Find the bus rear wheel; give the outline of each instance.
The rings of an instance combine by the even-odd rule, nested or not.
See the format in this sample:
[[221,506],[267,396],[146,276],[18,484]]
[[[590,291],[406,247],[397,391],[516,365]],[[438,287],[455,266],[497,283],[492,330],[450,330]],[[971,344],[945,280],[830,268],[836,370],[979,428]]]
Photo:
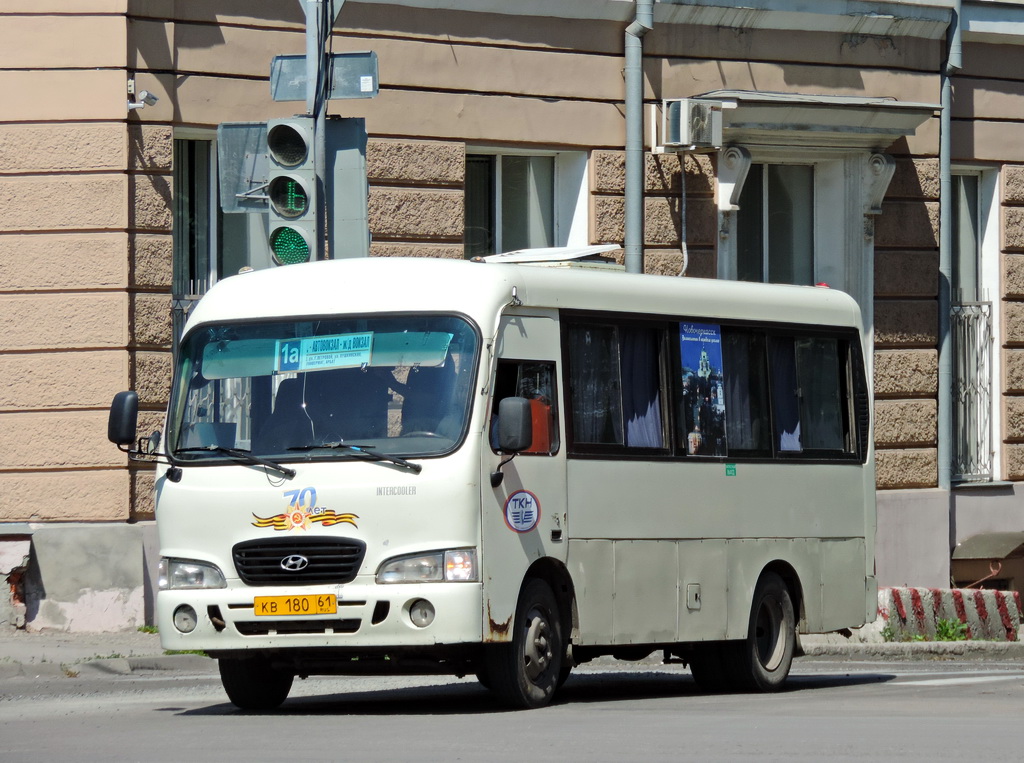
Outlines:
[[763,575],[755,589],[746,641],[738,642],[736,658],[731,666],[737,688],[763,692],[776,691],[783,685],[791,669],[796,640],[796,629],[794,605],[787,585],[777,574],[768,572]]
[[538,579],[531,579],[526,583],[520,596],[515,615],[512,642],[488,647],[487,657],[486,684],[503,703],[515,708],[524,709],[543,707],[550,702],[558,686],[563,671],[564,645],[557,602],[548,583]]
[[727,691],[732,688],[732,681],[729,669],[730,650],[734,644],[723,642],[707,642],[698,645],[692,650],[687,659],[692,676],[699,688],[708,692],[718,692]]
[[231,702],[242,710],[271,710],[282,704],[287,697],[294,679],[292,674],[276,670],[267,657],[250,657],[248,658],[222,658],[218,660],[222,684]]

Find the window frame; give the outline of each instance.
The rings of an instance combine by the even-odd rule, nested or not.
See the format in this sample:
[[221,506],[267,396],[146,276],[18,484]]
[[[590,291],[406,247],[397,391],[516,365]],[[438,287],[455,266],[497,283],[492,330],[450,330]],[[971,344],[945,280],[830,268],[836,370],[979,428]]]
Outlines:
[[563,444],[559,422],[559,415],[562,402],[558,379],[558,362],[553,360],[515,358],[502,358],[498,359],[495,367],[494,380],[491,386],[490,407],[488,430],[488,443],[493,453],[498,454],[502,452],[496,445],[493,427],[496,423],[499,403],[503,398],[517,395],[500,395],[500,379],[502,368],[516,367],[520,369],[525,365],[539,365],[548,366],[550,370],[551,401],[549,414],[551,427],[549,441],[552,446],[548,451],[528,450],[520,451],[516,456],[534,456],[549,457],[558,456]]
[[[174,149],[172,176],[172,190],[174,202],[172,206],[173,254],[172,293],[175,298],[199,297],[217,282],[217,243],[219,239],[219,201],[217,188],[216,141],[212,133],[188,132],[173,135]],[[193,192],[200,177],[204,182],[202,206],[206,224],[202,231],[190,222],[187,226],[181,225],[182,204],[191,199],[190,206],[199,210]],[[185,168],[182,164],[181,150],[205,143],[205,166],[199,174],[194,167]],[[204,273],[192,272],[198,264],[204,262]],[[192,249],[194,245],[197,249],[194,264]],[[203,252],[197,251],[204,241]],[[187,192],[180,187],[187,185]]]
[[[653,456],[662,457],[673,455],[672,419],[671,414],[675,406],[667,397],[675,393],[670,385],[669,368],[678,363],[678,353],[668,341],[668,332],[671,322],[662,317],[626,316],[613,313],[577,313],[562,312],[561,328],[562,362],[565,381],[562,404],[565,417],[565,441],[567,456],[613,456],[625,458],[648,458]],[[626,421],[621,421],[623,443],[579,443],[575,439],[576,426],[572,395],[574,379],[571,358],[570,330],[582,325],[661,331],[658,349],[658,379],[660,395],[660,413],[663,448],[625,445],[626,433]],[[623,416],[621,401],[621,374],[619,416]],[[622,359],[620,351],[619,360],[621,370]],[[669,386],[669,395],[665,394]]]
[[[976,289],[975,299],[961,300],[957,281],[951,283],[951,305],[990,303],[991,307],[988,314],[990,335],[992,343],[988,358],[988,373],[990,389],[990,403],[987,412],[989,469],[987,477],[980,478],[975,474],[964,480],[957,470],[962,454],[959,450],[960,432],[953,431],[950,455],[955,484],[968,486],[1001,480],[1003,441],[1004,416],[1000,402],[1000,389],[998,380],[1002,378],[1003,359],[1000,351],[1003,320],[1001,310],[997,310],[1002,258],[1000,246],[999,213],[1000,169],[989,165],[960,164],[952,167],[954,195],[959,193],[959,177],[967,176],[976,178],[977,208],[975,216],[976,232],[975,251],[977,260],[975,273]],[[952,275],[955,280],[961,256],[954,226],[952,259],[954,267]],[[954,397],[954,427],[960,426],[956,421],[956,400]],[[954,369],[953,395],[958,381]]]
[[[588,154],[584,151],[473,146],[466,145],[465,157],[478,156],[495,157],[495,167],[491,176],[490,223],[493,228],[493,253],[500,253],[507,250],[502,244],[502,199],[501,194],[502,158],[507,157],[553,157],[553,171],[552,246],[584,246],[589,244],[588,182],[589,168]],[[463,241],[464,257],[487,256],[479,252],[468,252],[468,242],[464,233]],[[466,206],[464,201],[463,207],[465,218]]]
[[[737,219],[737,244],[734,251],[736,262],[737,279],[763,283],[786,283],[802,285],[813,285],[816,281],[819,256],[817,249],[818,230],[816,221],[818,204],[817,179],[819,168],[814,162],[752,162],[741,196]],[[800,227],[809,233],[810,259],[809,263],[800,262],[799,266],[809,264],[811,273],[806,282],[772,280],[773,272],[781,268],[779,247],[774,249],[772,245],[776,229],[773,223],[773,212],[775,200],[778,194],[772,192],[774,179],[783,179],[784,170],[775,170],[773,175],[773,168],[800,168],[809,170],[809,187],[799,187],[800,193],[809,192],[811,201],[808,220],[803,221]],[[746,207],[751,199],[757,199],[757,240],[760,245],[757,258],[758,278],[741,278],[746,263],[739,243],[748,227],[743,223],[751,210]],[[789,265],[794,270],[794,262]]]
[[[228,216],[243,219],[247,228],[245,241],[238,244],[245,250],[245,265],[260,269],[274,267],[272,257],[266,239],[267,213],[251,212],[224,213],[221,209],[218,169],[218,144],[215,131],[183,128],[174,130],[173,140],[175,152],[172,173],[172,230],[174,234],[174,267],[172,293],[175,299],[199,298],[222,278],[236,274],[236,269],[226,273],[224,237],[232,226],[228,221]],[[178,273],[183,256],[179,235],[180,229],[178,200],[181,195],[179,187],[182,178],[177,164],[179,143],[206,143],[205,195],[208,226],[204,233],[206,270],[202,280],[194,277],[187,279]]]
[[[827,147],[742,145],[751,165],[800,165],[812,167],[813,173],[813,284],[823,283],[851,294],[861,307],[866,326],[871,324],[873,310],[873,282],[864,275],[865,264],[873,255],[873,241],[865,240],[863,219],[868,188],[864,179],[871,152],[863,149]],[[734,191],[737,204],[730,206],[725,199],[719,199],[719,229],[723,234],[719,242],[717,278],[725,280],[738,280],[739,265],[737,247],[738,216],[744,213],[738,202],[747,178],[746,171],[731,183],[722,183],[725,171],[719,167],[719,181],[725,189],[739,185]]]
[[[565,418],[564,446],[568,457],[586,459],[604,458],[669,461],[690,460],[696,463],[775,463],[790,462],[832,464],[841,463],[864,464],[870,449],[870,399],[861,341],[855,329],[838,327],[834,329],[778,322],[767,323],[692,316],[654,316],[593,311],[563,311],[561,315],[562,361],[565,380],[561,403]],[[577,426],[573,404],[573,366],[570,355],[570,330],[583,325],[654,327],[662,332],[659,356],[661,385],[661,415],[666,448],[633,448],[617,443],[578,443],[575,436]],[[746,332],[763,338],[769,430],[769,450],[727,450],[725,455],[688,455],[682,415],[682,360],[678,337],[680,323],[714,324],[723,332]],[[843,419],[844,450],[804,449],[797,451],[782,451],[775,436],[776,414],[772,401],[771,362],[768,351],[770,337],[791,338],[795,346],[797,339],[833,339],[838,342],[840,397]]]

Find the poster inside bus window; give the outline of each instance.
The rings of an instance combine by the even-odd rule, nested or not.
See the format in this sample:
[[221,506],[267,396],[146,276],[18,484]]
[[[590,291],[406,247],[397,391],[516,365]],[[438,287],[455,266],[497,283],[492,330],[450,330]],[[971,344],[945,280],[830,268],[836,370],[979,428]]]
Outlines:
[[725,456],[727,452],[726,445],[726,409],[724,393],[721,330],[719,325],[682,322],[679,329],[682,372],[683,404],[687,453],[691,455],[708,456]]

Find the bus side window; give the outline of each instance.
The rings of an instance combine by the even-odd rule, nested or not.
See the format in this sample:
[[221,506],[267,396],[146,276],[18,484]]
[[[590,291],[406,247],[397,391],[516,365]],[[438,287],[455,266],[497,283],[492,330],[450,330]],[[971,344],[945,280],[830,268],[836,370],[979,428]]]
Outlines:
[[722,330],[722,334],[727,441],[729,453],[756,456],[771,455],[770,411],[767,384],[767,367],[764,335],[747,331]]
[[579,325],[570,327],[567,333],[573,441],[575,445],[662,449],[667,448],[662,401],[664,328],[639,325]]
[[804,424],[804,447],[809,450],[824,450],[841,451],[846,449],[847,438],[843,434],[849,428],[841,398],[843,389],[839,343],[835,338],[798,338],[795,343],[797,373],[801,392],[801,419]]
[[569,388],[571,403],[573,442],[579,444],[624,445],[622,413],[619,344],[616,330],[613,326],[582,325],[570,327],[568,332]]
[[494,388],[490,437],[492,448],[497,449],[496,432],[498,405],[503,398],[517,396],[530,400],[532,419],[533,440],[529,448],[521,452],[525,454],[549,455],[557,452],[559,445],[558,437],[554,364],[534,361],[499,361]]
[[808,456],[854,452],[853,441],[848,435],[851,429],[846,364],[849,354],[839,340],[829,337],[788,337],[776,336],[770,338],[771,393],[774,418],[775,445],[780,452],[801,452]]
[[774,440],[776,448],[782,452],[801,452],[800,392],[797,374],[794,341],[791,337],[772,337],[770,342],[771,392],[774,416]]

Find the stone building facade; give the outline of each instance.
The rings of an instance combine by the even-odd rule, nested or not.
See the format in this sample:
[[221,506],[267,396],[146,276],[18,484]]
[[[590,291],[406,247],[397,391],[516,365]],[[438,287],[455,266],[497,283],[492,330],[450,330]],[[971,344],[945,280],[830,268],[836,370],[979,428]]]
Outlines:
[[[141,393],[143,431],[159,428],[169,389],[174,326],[172,298],[197,297],[211,281],[235,272],[218,259],[217,242],[239,226],[217,216],[214,202],[197,221],[179,202],[198,188],[184,167],[186,157],[210,177],[217,123],[289,116],[302,104],[273,102],[267,83],[274,55],[305,53],[301,4],[251,0],[82,0],[70,13],[61,1],[5,2],[0,42],[0,327],[0,570],[17,583],[14,605],[0,605],[0,618],[37,627],[106,629],[144,622],[152,607],[153,471],[130,464],[105,438],[106,410],[115,391],[131,388]],[[1024,9],[1018,3],[964,2],[961,9],[962,68],[952,75],[951,162],[973,216],[977,283],[969,303],[989,304],[991,390],[980,426],[988,427],[987,472],[943,485],[940,468],[940,105],[947,36],[956,6],[950,1],[871,3],[850,0],[850,15],[784,1],[759,12],[725,2],[655,3],[653,26],[643,39],[645,110],[667,98],[709,97],[737,105],[725,114],[723,151],[656,153],[658,116],[647,112],[644,270],[652,274],[734,278],[738,213],[727,146],[745,147],[748,166],[799,165],[815,168],[814,271],[857,296],[872,329],[879,522],[879,583],[945,586],[979,560],[952,561],[959,543],[995,533],[1024,533],[1024,119]],[[371,256],[464,257],[470,173],[512,157],[552,157],[556,191],[554,244],[622,243],[625,234],[623,32],[637,10],[627,0],[464,0],[443,5],[423,0],[349,0],[334,25],[333,51],[375,50],[380,60],[380,93],[375,99],[331,102],[329,113],[367,119]],[[1002,558],[1004,582],[1024,586],[1020,561]],[[154,105],[129,109],[143,89],[160,98]]]

